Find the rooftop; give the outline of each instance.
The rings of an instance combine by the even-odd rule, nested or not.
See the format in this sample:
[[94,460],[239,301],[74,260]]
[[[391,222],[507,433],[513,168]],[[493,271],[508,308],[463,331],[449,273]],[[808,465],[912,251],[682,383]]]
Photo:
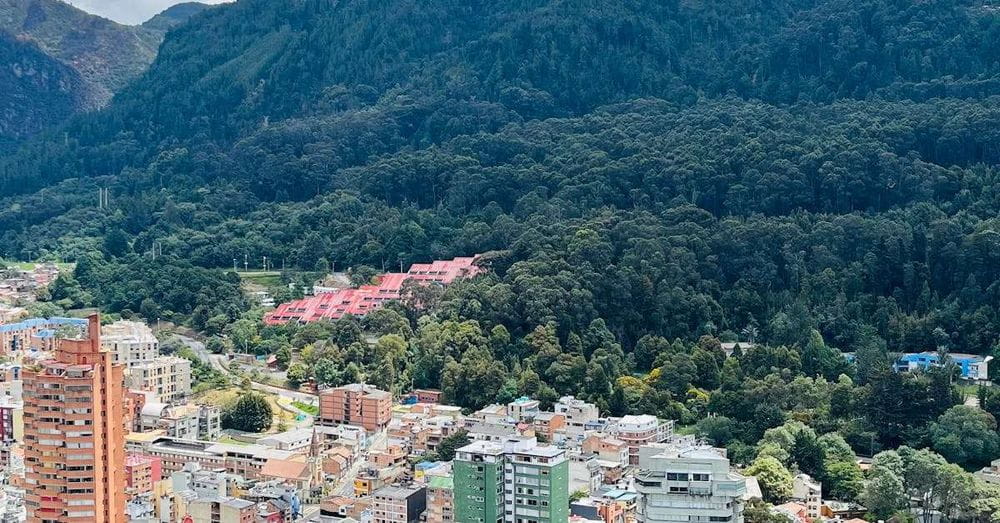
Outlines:
[[269,459],[264,465],[260,472],[262,476],[272,477],[290,480],[300,479],[307,470],[307,463],[300,461],[296,461],[280,459]]
[[388,487],[383,487],[373,492],[373,497],[387,497],[393,499],[406,499],[422,490],[422,488],[416,487],[406,487],[386,486]]

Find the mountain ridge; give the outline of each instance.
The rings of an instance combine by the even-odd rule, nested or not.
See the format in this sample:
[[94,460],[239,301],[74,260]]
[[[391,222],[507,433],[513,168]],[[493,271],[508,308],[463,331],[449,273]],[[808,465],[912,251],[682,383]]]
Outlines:
[[[159,45],[166,32],[201,10],[191,4],[168,10],[150,26],[127,26],[90,14],[59,0],[0,0],[0,30],[23,44],[29,43],[52,59],[70,68],[78,74],[80,80],[71,82],[74,93],[58,103],[49,97],[59,94],[47,91],[45,85],[38,85],[37,99],[48,99],[46,104],[38,104],[22,111],[34,115],[26,123],[23,129],[18,129],[17,118],[7,118],[0,125],[5,135],[14,139],[19,139],[61,122],[73,114],[96,110],[106,105],[117,92],[147,69],[154,59]],[[49,116],[45,117],[47,104],[52,104]],[[65,111],[65,103],[72,106],[72,111]],[[20,103],[31,103],[30,95]]]

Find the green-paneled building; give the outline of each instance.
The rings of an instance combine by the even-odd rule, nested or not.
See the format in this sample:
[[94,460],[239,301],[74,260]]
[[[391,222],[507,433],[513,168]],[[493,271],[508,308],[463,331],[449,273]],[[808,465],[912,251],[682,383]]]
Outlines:
[[458,450],[453,465],[454,495],[454,510],[456,523],[565,523],[569,516],[569,464],[562,449],[546,445],[538,445],[534,438],[516,438],[501,442],[478,441]]

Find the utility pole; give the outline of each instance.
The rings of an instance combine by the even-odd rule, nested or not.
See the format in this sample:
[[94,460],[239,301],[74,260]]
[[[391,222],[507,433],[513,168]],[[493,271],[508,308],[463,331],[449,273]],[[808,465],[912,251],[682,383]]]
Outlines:
[[245,252],[244,259],[244,272],[248,272],[248,256]]
[[237,261],[235,257],[233,259],[233,272],[236,273],[238,272],[237,267]]
[[262,265],[263,269],[262,269],[265,273],[267,270],[267,257],[265,256],[263,256],[263,260]]

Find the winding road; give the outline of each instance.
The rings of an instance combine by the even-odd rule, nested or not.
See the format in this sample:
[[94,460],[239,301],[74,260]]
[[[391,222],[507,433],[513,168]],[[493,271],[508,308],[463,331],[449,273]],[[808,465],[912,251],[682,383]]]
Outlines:
[[[202,342],[187,336],[174,334],[180,341],[194,352],[198,359],[225,375],[235,378],[237,376],[231,372],[227,364],[225,355],[215,354],[209,351]],[[318,395],[292,390],[252,381],[251,388],[258,391],[278,396],[289,401],[294,401],[314,405],[318,405]],[[307,417],[295,425],[302,427],[311,426],[313,422],[312,416],[290,405],[285,409]]]

